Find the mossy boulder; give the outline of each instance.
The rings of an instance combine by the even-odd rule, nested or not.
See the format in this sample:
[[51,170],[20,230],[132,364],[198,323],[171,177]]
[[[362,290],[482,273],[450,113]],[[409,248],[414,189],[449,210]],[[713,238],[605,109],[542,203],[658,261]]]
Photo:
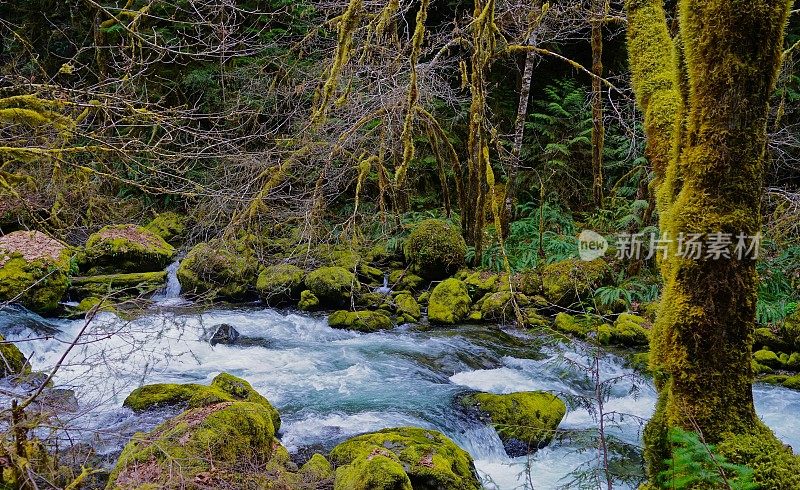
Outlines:
[[299,470],[300,475],[304,481],[323,481],[333,479],[333,468],[329,461],[321,454],[315,453]]
[[303,311],[312,311],[318,308],[320,303],[318,297],[314,293],[309,290],[303,290],[300,295],[300,299],[298,303],[298,308]]
[[764,327],[755,329],[754,334],[754,340],[753,345],[755,349],[765,348],[776,351],[782,351],[791,350],[791,345],[782,338],[780,332],[777,332],[770,328]]
[[610,333],[610,343],[627,347],[640,347],[649,345],[651,324],[645,318],[629,313],[622,313],[617,318]]
[[415,291],[422,287],[426,282],[423,278],[409,271],[401,269],[390,271],[388,278],[389,285],[393,288],[403,290],[410,290]]
[[514,318],[514,312],[512,299],[513,295],[510,291],[500,291],[488,294],[482,299],[480,311],[483,319],[488,320],[506,321]]
[[88,275],[107,274],[131,272],[150,272],[163,270],[174,258],[176,254],[175,248],[154,232],[143,227],[131,224],[106,226],[90,236],[87,240],[84,251],[79,260],[81,271]]
[[242,379],[226,373],[221,373],[214,378],[209,386],[191,383],[187,384],[175,384],[167,383],[146,385],[136,389],[130,393],[122,405],[136,412],[140,412],[162,406],[184,406],[188,408],[196,408],[224,402],[233,402],[244,401],[260,405],[268,412],[276,431],[280,428],[280,416],[267,399],[254,390],[248,382]]
[[539,328],[548,327],[550,324],[550,320],[546,317],[541,314],[534,308],[525,308],[522,312],[523,319],[525,327],[530,328]]
[[555,395],[545,392],[534,391],[503,394],[478,393],[465,396],[461,404],[478,410],[482,418],[493,425],[502,441],[508,455],[514,457],[531,453],[548,445],[552,440],[558,426],[566,413],[566,404]]
[[778,440],[769,428],[759,423],[750,434],[727,434],[716,446],[717,451],[731,463],[746,466],[753,470],[753,476],[752,480],[760,489],[781,490],[792,490],[800,488],[800,457],[794,454],[791,449]]
[[326,306],[334,306],[346,304],[351,296],[351,291],[359,291],[360,285],[355,276],[352,272],[342,267],[334,266],[318,268],[308,274],[305,281],[308,288],[319,300],[321,305]]
[[603,285],[610,276],[610,269],[607,263],[602,259],[597,259],[590,261],[583,261],[579,259],[570,259],[547,265],[542,269],[541,277],[543,294],[548,300],[557,305],[567,307],[579,300],[588,299],[595,288]]
[[394,297],[394,301],[398,315],[402,315],[407,321],[415,321],[420,319],[421,313],[421,309],[418,303],[410,293],[402,293]]
[[144,228],[156,234],[169,243],[173,245],[179,244],[186,236],[188,221],[188,217],[184,215],[173,212],[164,212],[155,216]]
[[333,328],[348,329],[369,333],[392,328],[392,321],[387,315],[379,311],[355,311],[339,310],[330,314],[328,318],[328,325]]
[[30,368],[25,357],[13,342],[7,342],[4,337],[0,334],[0,378],[12,375],[20,374],[31,369]]
[[187,293],[196,295],[207,294],[214,297],[237,300],[245,299],[250,295],[258,270],[258,264],[252,252],[244,243],[239,241],[227,243],[219,240],[213,240],[209,242],[202,242],[193,247],[182,261],[177,271],[177,275],[183,291]]
[[263,299],[269,304],[277,305],[290,301],[295,301],[299,299],[299,295],[303,289],[303,280],[306,273],[300,268],[291,264],[277,264],[263,268],[259,274],[256,283],[256,290],[262,299]]
[[399,489],[408,490],[477,490],[482,488],[471,457],[448,438],[436,431],[412,427],[400,427],[356,436],[336,446],[330,453],[331,461],[337,466],[334,488],[338,490],[395,490]]
[[438,280],[448,277],[464,266],[466,254],[466,244],[458,229],[445,221],[432,219],[419,222],[404,243],[404,254],[413,271],[418,275],[429,280]]
[[529,269],[521,272],[515,276],[514,281],[517,287],[517,290],[526,295],[531,296],[543,294],[543,284],[541,272],[533,269]]
[[433,290],[428,301],[428,318],[433,323],[450,324],[454,324],[463,320],[468,316],[472,302],[465,284],[457,279],[451,278],[443,281],[436,286]]
[[223,402],[191,409],[161,424],[148,434],[136,433],[125,447],[109,477],[107,489],[125,490],[203,488],[263,488],[256,483],[264,480],[266,476],[259,472],[277,453],[276,449],[280,446],[275,437],[276,430],[273,424],[270,412],[261,403],[241,402]]
[[758,363],[764,366],[775,369],[780,369],[783,365],[778,356],[775,352],[764,349],[753,352],[753,359]]
[[67,246],[36,231],[16,231],[0,237],[0,302],[14,301],[35,312],[44,314],[53,312],[57,309],[68,288],[68,274],[70,270],[70,255]]
[[142,296],[159,290],[165,283],[167,276],[165,271],[116,274],[110,274],[71,278],[70,297],[77,300],[92,297],[102,298],[107,297],[116,300],[123,300]]
[[592,318],[586,315],[573,315],[561,312],[556,315],[554,322],[555,329],[561,332],[581,338],[586,338],[590,332],[594,330],[597,326],[597,322]]
[[463,279],[464,284],[466,285],[471,298],[474,302],[483,297],[488,293],[497,291],[499,275],[484,271],[477,271],[467,275]]

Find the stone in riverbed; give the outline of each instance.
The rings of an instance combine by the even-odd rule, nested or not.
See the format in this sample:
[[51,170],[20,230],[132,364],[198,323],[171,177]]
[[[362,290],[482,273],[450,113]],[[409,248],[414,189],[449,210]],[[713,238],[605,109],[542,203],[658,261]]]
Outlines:
[[213,346],[219,344],[230,345],[236,343],[240,337],[240,333],[230,324],[221,324],[211,327],[214,332],[208,342]]
[[387,315],[379,311],[372,311],[366,310],[353,312],[345,310],[339,310],[330,314],[328,318],[328,325],[333,328],[348,329],[369,333],[392,328],[392,321]]
[[436,286],[430,296],[428,303],[428,318],[433,323],[450,324],[454,324],[464,320],[470,312],[471,300],[467,288],[463,282],[457,279],[452,278],[444,280]]
[[76,300],[92,297],[101,298],[108,297],[117,300],[122,300],[139,297],[154,292],[163,287],[167,277],[166,271],[157,271],[155,272],[109,274],[81,277],[73,277],[71,281],[70,297]]
[[297,266],[290,264],[277,264],[263,268],[258,276],[256,284],[256,289],[262,299],[269,304],[274,305],[279,305],[289,301],[294,301],[298,300],[302,289],[305,272]]
[[318,299],[321,305],[326,306],[337,306],[345,304],[351,296],[351,292],[359,290],[360,285],[353,273],[343,267],[335,266],[329,267],[322,267],[315,270],[308,274],[305,281],[308,288]]
[[70,258],[68,246],[37,231],[16,231],[0,237],[0,302],[11,301],[18,303],[37,313],[50,313],[57,309],[68,288],[68,275],[70,268]]
[[481,486],[471,456],[442,434],[436,431],[413,427],[400,427],[356,436],[336,446],[330,453],[330,459],[336,466],[334,490],[437,490],[441,489],[456,490],[479,490]]
[[140,226],[131,224],[106,226],[90,236],[87,240],[83,254],[79,258],[79,264],[82,271],[88,275],[161,271],[173,260],[177,251],[159,235]]
[[558,426],[566,413],[566,405],[556,396],[546,392],[519,392],[508,394],[477,393],[465,396],[461,402],[464,406],[476,409],[480,418],[493,425],[503,443],[507,454],[513,458],[534,452],[548,445],[552,440]]
[[429,219],[418,223],[405,242],[404,247],[404,254],[413,272],[429,280],[436,280],[443,279],[453,274],[465,264],[466,244],[458,229],[445,221],[433,219]]
[[255,282],[258,269],[258,264],[252,252],[244,242],[225,242],[218,240],[200,243],[190,250],[186,257],[182,260],[177,271],[177,276],[184,292],[192,294],[207,294],[227,299],[240,300],[248,297]]

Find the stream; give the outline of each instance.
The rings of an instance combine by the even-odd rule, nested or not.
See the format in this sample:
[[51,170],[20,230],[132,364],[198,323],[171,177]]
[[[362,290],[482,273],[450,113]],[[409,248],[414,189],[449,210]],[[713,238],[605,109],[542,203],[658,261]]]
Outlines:
[[[109,313],[101,313],[89,325],[80,344],[75,347],[55,377],[56,386],[74,390],[80,409],[61,415],[60,423],[71,438],[93,445],[100,454],[116,454],[134,431],[148,430],[173,414],[168,411],[136,415],[120,406],[125,397],[134,387],[153,382],[208,382],[222,370],[246,379],[280,411],[283,423],[278,437],[291,453],[327,449],[352,435],[394,426],[411,425],[438,429],[471,454],[487,489],[523,489],[527,478],[537,490],[571,486],[577,470],[596,467],[597,451],[591,442],[597,428],[590,367],[594,361],[583,344],[559,345],[543,337],[530,336],[497,327],[467,325],[423,330],[401,326],[389,331],[368,334],[328,328],[325,316],[253,307],[197,311],[178,300],[176,292],[162,296],[149,313],[128,323]],[[505,393],[527,390],[548,390],[568,401],[569,410],[560,427],[568,435],[528,458],[508,458],[494,430],[468,417],[458,404],[458,397],[472,390]],[[614,380],[603,410],[609,414],[608,433],[626,444],[640,445],[642,421],[651,415],[657,397],[650,381],[636,376],[620,357],[606,353],[598,361],[601,380]],[[85,320],[48,320],[22,309],[8,308],[0,312],[0,331],[30,357],[34,370],[46,371],[54,366],[70,342],[84,326]],[[800,448],[800,392],[758,384],[754,388],[758,413],[784,442]],[[238,345],[210,345],[207,341],[216,324],[232,324],[242,336]],[[621,483],[614,488],[628,488]]]

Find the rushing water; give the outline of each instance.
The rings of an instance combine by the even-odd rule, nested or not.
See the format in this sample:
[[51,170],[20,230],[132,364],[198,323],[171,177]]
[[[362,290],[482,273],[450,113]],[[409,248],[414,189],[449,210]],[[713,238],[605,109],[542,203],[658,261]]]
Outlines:
[[[75,348],[56,377],[57,386],[75,389],[82,410],[63,418],[62,423],[75,429],[71,435],[109,453],[118,450],[134,430],[147,430],[171,413],[137,416],[120,407],[123,399],[137,385],[161,381],[208,383],[219,372],[226,371],[246,379],[281,411],[283,422],[279,438],[291,452],[329,447],[352,435],[391,426],[414,425],[439,429],[471,454],[488,488],[511,489],[521,487],[527,473],[536,489],[551,489],[570,482],[570,472],[596,458],[596,450],[578,451],[585,446],[580,437],[568,437],[536,453],[532,458],[508,458],[495,431],[469,418],[455,400],[470,389],[502,393],[526,390],[549,390],[570,401],[570,409],[561,426],[568,434],[587,434],[598,425],[584,397],[592,395],[593,386],[588,368],[592,364],[579,345],[558,349],[537,338],[522,337],[496,328],[467,326],[418,330],[400,327],[391,331],[367,334],[328,328],[325,318],[268,309],[237,309],[200,312],[166,308],[162,306],[129,324],[105,312],[88,327],[84,342]],[[624,442],[639,444],[641,426],[638,417],[647,418],[653,410],[655,394],[648,380],[633,380],[621,359],[610,354],[601,357],[600,379],[617,379],[603,410],[617,413],[608,431]],[[83,326],[85,321],[44,320],[24,310],[0,310],[0,332],[11,339],[40,338],[18,344],[38,371],[51,368]],[[793,421],[800,412],[800,393],[776,387],[757,386],[755,392],[758,412],[786,443],[800,448],[800,430]],[[205,341],[218,323],[230,323],[248,340],[244,346],[212,345]],[[41,340],[56,329],[61,332]]]

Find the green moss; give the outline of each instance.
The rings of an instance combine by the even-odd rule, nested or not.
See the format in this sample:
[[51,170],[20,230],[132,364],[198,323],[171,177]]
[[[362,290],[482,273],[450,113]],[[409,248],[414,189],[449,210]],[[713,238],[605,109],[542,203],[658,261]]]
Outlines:
[[526,270],[516,275],[514,279],[516,283],[518,291],[526,295],[531,296],[540,295],[544,293],[543,286],[542,277],[540,272],[536,270]]
[[546,265],[542,271],[541,277],[544,296],[553,303],[562,306],[569,306],[577,301],[587,299],[594,289],[602,285],[609,277],[610,269],[604,259],[596,259],[592,261],[584,261],[577,259],[571,259]]
[[298,303],[298,308],[303,311],[311,311],[316,309],[319,305],[319,299],[309,290],[303,290],[301,293],[299,302]]
[[438,280],[448,277],[465,265],[466,244],[458,230],[446,222],[440,220],[430,219],[419,223],[410,234],[404,245],[404,254],[413,271],[424,278],[431,280]]
[[137,272],[149,272],[162,270],[175,258],[176,250],[160,236],[149,230],[137,225],[128,224],[107,226],[90,236],[86,242],[84,251],[79,261],[81,270],[88,275],[108,273]]
[[192,294],[208,294],[234,300],[244,299],[248,297],[255,282],[258,269],[258,264],[251,250],[242,242],[234,242],[226,243],[215,239],[210,242],[200,243],[193,247],[182,261],[177,271],[177,275],[184,292]]
[[639,347],[648,345],[650,339],[649,330],[650,324],[645,318],[628,313],[621,313],[614,323],[610,340],[611,343],[627,347]]
[[368,333],[392,328],[392,321],[387,315],[379,311],[359,311],[353,312],[345,310],[339,310],[330,314],[328,318],[328,325],[333,328],[350,329]]
[[457,279],[451,278],[443,281],[436,286],[430,295],[428,309],[428,318],[432,323],[453,324],[463,320],[470,312],[471,299],[464,283]]
[[588,334],[596,328],[596,321],[591,317],[584,315],[573,316],[567,313],[561,312],[556,315],[554,323],[555,329],[561,332],[569,334],[581,338],[586,338]]
[[421,314],[421,310],[419,305],[412,295],[407,293],[403,293],[394,297],[394,301],[398,314],[406,315],[414,320],[419,320]]
[[779,335],[769,328],[764,327],[755,329],[754,334],[754,340],[753,344],[754,348],[768,348],[769,350],[780,351],[787,350],[791,348]]
[[153,384],[140,387],[131,392],[125,400],[122,405],[138,412],[143,411],[160,406],[185,405],[189,408],[196,408],[223,402],[246,401],[260,405],[269,412],[276,431],[280,428],[280,416],[267,399],[254,390],[248,382],[244,380],[226,373],[221,373],[214,378],[210,386],[195,384]]
[[512,293],[507,291],[501,291],[494,293],[489,293],[482,300],[480,309],[483,319],[488,320],[494,320],[503,321],[513,319],[514,315],[512,299]]
[[389,284],[394,288],[405,290],[411,290],[416,291],[425,284],[425,280],[421,277],[406,270],[402,269],[397,269],[390,272],[388,279]]
[[496,291],[498,286],[498,275],[483,271],[477,271],[467,275],[463,280],[470,294],[470,297],[475,301],[483,297],[488,293]]
[[520,392],[508,394],[500,394],[480,393],[468,395],[462,399],[462,404],[479,410],[495,428],[510,456],[516,456],[532,452],[544,447],[552,441],[558,426],[566,413],[566,404],[556,396],[546,392]]
[[732,463],[745,465],[753,470],[753,482],[759,485],[759,488],[773,490],[792,490],[800,488],[800,458],[792,454],[792,450],[779,441],[760,421],[754,433],[737,435],[725,434],[717,447],[718,452]]
[[526,327],[531,328],[537,328],[546,327],[550,325],[550,321],[545,317],[538,313],[538,311],[534,308],[525,308],[523,311],[523,317]]
[[38,232],[17,231],[3,236],[0,245],[0,302],[12,301],[20,304],[33,311],[43,314],[51,313],[59,308],[59,303],[65,295],[69,284],[67,276],[70,270],[70,255],[66,245]]
[[800,353],[794,351],[789,357],[785,364],[786,364],[786,368],[791,370],[796,371],[800,370]]
[[156,215],[144,228],[154,233],[166,241],[171,244],[178,244],[186,234],[187,228],[188,218],[184,215],[173,212],[166,212]]
[[430,297],[430,291],[425,291],[419,295],[417,299],[417,302],[422,305],[427,305],[429,301]]
[[121,300],[138,297],[154,292],[163,287],[167,276],[165,271],[118,274],[112,274],[72,278],[70,290],[70,296],[77,299],[92,297],[109,297],[117,300]]
[[299,473],[303,478],[304,481],[323,481],[333,477],[333,468],[329,461],[322,454],[315,453],[300,469]]
[[[348,487],[344,485],[368,479],[386,486],[368,487],[362,488],[392,488],[423,490],[476,490],[482,487],[477,478],[471,457],[448,438],[437,431],[411,427],[389,429],[354,437],[336,446],[330,453],[330,458],[339,468],[336,473],[336,488],[346,489],[363,487]],[[383,475],[391,475],[390,480],[383,480]],[[401,478],[398,469],[406,475],[406,479]],[[368,464],[376,460],[376,464]]]
[[269,304],[280,304],[288,300],[296,300],[302,290],[303,280],[305,274],[303,270],[296,266],[289,264],[277,264],[262,269],[256,281],[256,289],[260,296]]
[[2,378],[10,375],[19,374],[30,370],[25,357],[14,343],[6,342],[4,337],[0,334],[0,378]]
[[358,291],[360,286],[353,273],[344,268],[336,266],[319,268],[309,273],[306,278],[306,285],[311,292],[313,292],[323,306],[333,306],[345,304],[349,299],[353,290]]
[[186,488],[187,482],[200,482],[204,478],[212,477],[217,484],[245,488],[252,484],[253,473],[272,458],[274,452],[275,430],[269,411],[261,404],[246,402],[226,402],[189,410],[176,417],[165,422],[148,434],[137,433],[126,446],[109,478],[107,489],[138,489],[144,484],[156,485],[160,488]]
[[774,369],[778,369],[782,367],[782,364],[777,354],[773,352],[768,350],[763,349],[753,353],[753,359],[760,364]]

